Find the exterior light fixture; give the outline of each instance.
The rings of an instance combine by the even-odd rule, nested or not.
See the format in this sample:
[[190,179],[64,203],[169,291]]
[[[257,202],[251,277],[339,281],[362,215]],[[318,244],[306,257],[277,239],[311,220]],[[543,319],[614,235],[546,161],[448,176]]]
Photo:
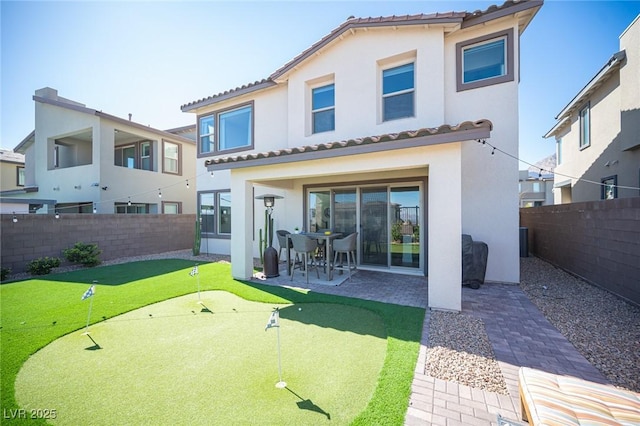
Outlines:
[[93,209],[93,213],[96,214],[97,212],[97,207],[95,203],[94,202]]
[[161,198],[162,198],[162,196],[161,189],[157,190],[160,191],[158,193],[158,197]]
[[213,170],[212,172],[211,170],[210,175],[213,179],[214,175]]
[[190,187],[188,179],[186,181],[186,186],[188,190]]
[[18,219],[16,215],[15,216],[15,212],[13,212],[12,222],[15,223],[19,222],[18,221]]
[[54,217],[56,218],[54,219],[59,219],[60,217],[60,215],[58,211],[56,211]]
[[128,204],[127,202],[128,206],[131,206],[131,201],[129,196],[128,200]]

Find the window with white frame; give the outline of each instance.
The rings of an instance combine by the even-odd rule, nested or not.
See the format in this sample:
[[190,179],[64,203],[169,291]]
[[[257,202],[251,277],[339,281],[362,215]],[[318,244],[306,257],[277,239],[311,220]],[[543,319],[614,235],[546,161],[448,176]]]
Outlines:
[[17,186],[25,186],[25,167],[21,166],[18,166],[17,169],[17,183],[16,181]]
[[321,87],[312,88],[312,129],[314,134],[329,131],[335,130],[335,84],[329,84]]
[[180,208],[180,203],[178,202],[168,202],[162,201],[162,206],[163,214],[179,214],[181,209]]
[[457,90],[460,91],[482,87],[514,80],[513,28],[504,31],[487,35],[462,42],[456,44]]
[[165,173],[180,174],[180,164],[179,153],[180,149],[179,145],[171,142],[163,141],[163,172]]
[[209,154],[226,151],[239,151],[253,148],[253,103],[249,103],[244,105],[225,110],[215,112],[212,114],[205,116],[199,118],[199,154]]
[[414,62],[382,70],[382,121],[387,121],[414,116],[414,91],[415,86],[414,71]]
[[581,149],[590,146],[590,104],[588,104],[579,111],[579,121],[580,131],[579,148]]

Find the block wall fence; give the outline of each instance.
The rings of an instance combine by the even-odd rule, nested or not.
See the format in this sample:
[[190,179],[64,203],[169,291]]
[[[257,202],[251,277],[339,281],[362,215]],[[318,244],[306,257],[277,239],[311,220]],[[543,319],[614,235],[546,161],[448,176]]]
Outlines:
[[559,267],[634,303],[640,306],[640,197],[601,201],[577,203],[527,208],[520,209],[520,225],[528,229],[528,246],[529,252]]
[[96,243],[102,251],[100,259],[104,261],[123,257],[144,255],[193,248],[196,215],[157,215],[153,214],[139,215],[113,214],[64,214],[57,220],[53,215],[27,214],[16,214],[18,221],[14,223],[12,214],[2,214],[0,218],[0,260],[3,268],[8,267],[15,273],[26,271],[26,264],[31,260],[47,256],[60,258],[63,266],[68,264],[62,254],[62,250],[71,247],[77,242]]

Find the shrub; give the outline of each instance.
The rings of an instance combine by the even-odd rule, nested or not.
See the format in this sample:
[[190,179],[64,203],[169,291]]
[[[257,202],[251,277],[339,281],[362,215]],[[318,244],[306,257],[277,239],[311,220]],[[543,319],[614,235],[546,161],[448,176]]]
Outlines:
[[3,267],[1,268],[0,269],[0,281],[4,281],[10,274],[11,272],[11,268]]
[[91,267],[100,264],[101,262],[98,258],[102,251],[98,249],[97,244],[86,244],[78,241],[72,248],[64,249],[63,252],[64,257],[70,262],[75,263],[79,263],[85,266]]
[[60,259],[55,257],[43,257],[45,258],[40,258],[30,261],[27,265],[27,270],[33,275],[45,275],[50,273],[52,269],[60,266]]

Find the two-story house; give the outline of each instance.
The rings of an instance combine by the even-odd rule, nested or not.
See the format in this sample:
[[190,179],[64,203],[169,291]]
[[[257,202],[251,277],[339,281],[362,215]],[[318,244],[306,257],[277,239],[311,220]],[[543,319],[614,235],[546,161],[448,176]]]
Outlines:
[[640,176],[640,16],[638,16],[620,36],[620,50],[614,54],[600,70],[556,116],[557,123],[544,137],[555,137],[557,149],[557,161],[554,196],[555,204],[640,196]]
[[23,198],[27,204],[34,198],[48,201],[40,203],[39,213],[78,213],[162,213],[171,214],[196,212],[195,181],[195,126],[190,126],[164,131],[121,118],[89,108],[82,104],[59,96],[56,89],[45,88],[35,91],[35,130],[14,149],[25,156],[24,188],[2,193],[4,199],[10,198],[13,204]]
[[25,171],[24,166],[25,162],[24,155],[10,150],[0,149],[0,191],[4,191],[20,189],[24,186],[25,176]]
[[[371,18],[351,18],[263,80],[185,104],[181,110],[197,115],[198,205],[208,225],[202,243],[213,252],[231,254],[233,276],[242,280],[252,276],[254,256],[258,255],[258,236],[264,222],[262,201],[254,198],[269,192],[280,196],[274,207],[275,228],[293,231],[295,227],[310,231],[327,228],[346,234],[358,231],[357,263],[361,269],[428,275],[430,307],[461,310],[461,233],[486,242],[490,250],[486,280],[519,283],[518,218],[518,168],[507,156],[491,155],[483,140],[512,153],[518,153],[519,38],[542,5],[542,1],[507,2],[480,12],[454,12]],[[392,229],[398,220],[414,224],[411,247],[395,245]]]

